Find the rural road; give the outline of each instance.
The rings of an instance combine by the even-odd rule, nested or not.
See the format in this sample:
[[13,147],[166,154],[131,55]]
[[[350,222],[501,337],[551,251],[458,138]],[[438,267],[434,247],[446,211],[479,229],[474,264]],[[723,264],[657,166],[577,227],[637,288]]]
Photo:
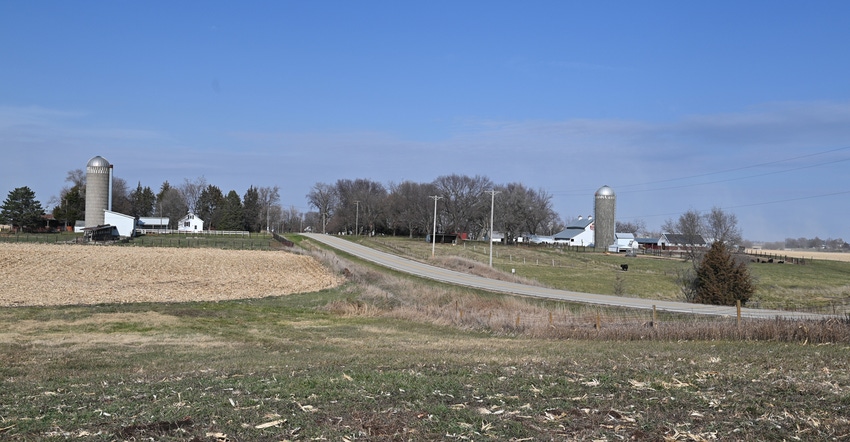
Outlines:
[[[653,306],[660,311],[687,313],[704,315],[736,317],[736,307],[716,306],[670,301],[623,297],[585,293],[538,287],[486,278],[433,266],[369,248],[335,236],[311,233],[301,233],[306,237],[342,251],[387,268],[433,280],[495,292],[573,302],[651,310]],[[832,316],[798,312],[742,308],[741,313],[742,317],[764,319],[784,318],[821,320]]]

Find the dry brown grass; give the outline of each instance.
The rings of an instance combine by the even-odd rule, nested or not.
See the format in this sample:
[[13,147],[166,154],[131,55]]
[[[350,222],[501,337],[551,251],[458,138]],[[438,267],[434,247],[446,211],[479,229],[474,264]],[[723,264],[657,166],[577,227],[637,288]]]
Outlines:
[[105,246],[27,244],[1,243],[0,248],[0,306],[101,304],[108,303],[209,301],[266,297],[316,291],[337,286],[344,280],[310,256],[281,252],[202,249],[110,247]]
[[[735,318],[715,317],[695,317],[687,315],[661,314],[654,316],[652,312],[590,305],[583,306],[548,303],[526,298],[509,296],[489,296],[468,288],[448,286],[378,271],[369,266],[328,255],[334,266],[347,275],[352,284],[346,286],[349,295],[324,307],[328,311],[346,316],[385,317],[510,336],[529,336],[547,339],[569,339],[611,341],[632,341],[651,340],[668,341],[707,340],[796,342],[807,344],[850,342],[850,317],[839,317],[818,322],[798,320],[744,320],[739,324]],[[459,259],[446,266],[462,271],[467,261]],[[479,265],[468,268],[468,272],[487,272],[489,268],[479,269]]]

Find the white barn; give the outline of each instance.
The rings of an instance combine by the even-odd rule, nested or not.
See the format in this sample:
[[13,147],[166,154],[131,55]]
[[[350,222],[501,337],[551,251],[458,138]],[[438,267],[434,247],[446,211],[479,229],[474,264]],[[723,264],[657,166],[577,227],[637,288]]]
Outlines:
[[178,232],[181,232],[185,233],[203,231],[203,227],[204,221],[194,214],[190,212],[184,217],[178,221]]
[[564,230],[552,236],[556,244],[562,244],[572,246],[593,246],[595,238],[594,231],[595,224],[592,217],[583,218],[581,217],[574,221]]

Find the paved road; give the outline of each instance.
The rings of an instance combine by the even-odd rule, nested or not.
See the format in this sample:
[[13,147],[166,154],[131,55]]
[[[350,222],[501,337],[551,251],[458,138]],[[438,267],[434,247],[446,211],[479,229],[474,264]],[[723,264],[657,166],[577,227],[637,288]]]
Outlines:
[[[669,301],[622,297],[576,292],[538,287],[486,278],[433,266],[369,248],[335,236],[318,234],[302,234],[309,238],[326,244],[336,249],[388,268],[438,281],[495,292],[534,297],[591,304],[652,310],[653,306],[660,311],[687,313],[706,315],[736,317],[736,308]],[[777,317],[805,319],[824,319],[831,316],[806,313],[746,308],[742,308],[741,316],[751,318],[772,319]]]

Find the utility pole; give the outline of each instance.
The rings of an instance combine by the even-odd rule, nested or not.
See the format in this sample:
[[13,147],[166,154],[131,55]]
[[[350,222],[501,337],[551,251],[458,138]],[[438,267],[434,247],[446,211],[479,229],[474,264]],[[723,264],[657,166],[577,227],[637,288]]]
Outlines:
[[488,240],[490,241],[489,248],[489,266],[492,267],[493,265],[493,233],[494,211],[494,205],[495,195],[500,192],[495,190],[491,190],[486,192],[491,194],[491,207],[490,228],[490,232]]
[[431,236],[432,244],[432,259],[435,255],[436,233],[437,208],[437,201],[443,197],[438,196],[428,196],[434,200],[434,221],[433,228]]

